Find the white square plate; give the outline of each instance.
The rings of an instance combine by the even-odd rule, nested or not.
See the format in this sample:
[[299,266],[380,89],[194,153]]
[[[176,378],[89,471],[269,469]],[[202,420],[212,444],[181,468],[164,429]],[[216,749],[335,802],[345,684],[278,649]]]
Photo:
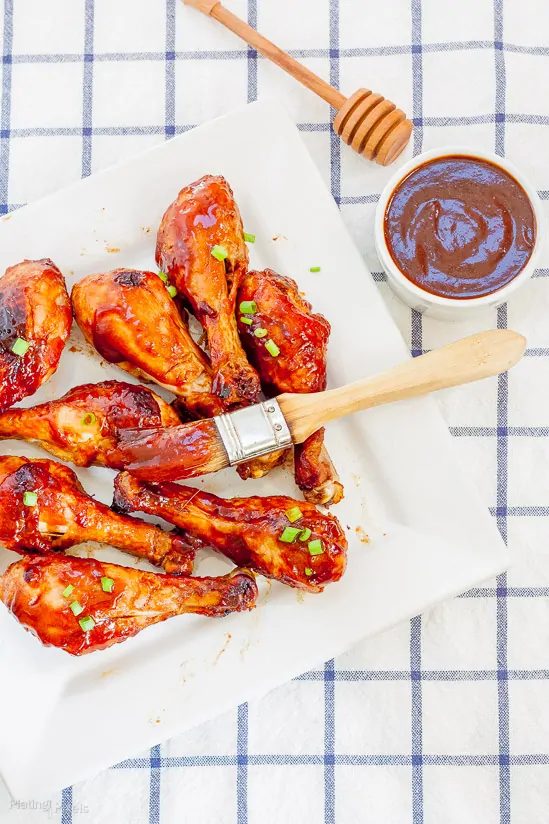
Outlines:
[[[219,620],[182,616],[148,629],[123,644],[76,660],[58,649],[46,648],[22,629],[2,606],[0,610],[0,704],[4,709],[0,742],[0,770],[10,790],[19,797],[49,792],[74,782],[269,689],[348,648],[358,641],[502,571],[509,559],[490,516],[455,463],[450,436],[432,399],[420,399],[360,414],[329,426],[327,444],[347,490],[345,500],[334,509],[349,534],[349,563],[345,578],[319,595],[304,594],[278,584],[263,582],[257,610]],[[328,372],[332,387],[383,369],[408,357],[407,350],[294,125],[280,105],[261,102],[228,115],[4,218],[0,223],[0,270],[24,258],[51,257],[65,274],[69,286],[86,274],[122,266],[154,268],[155,233],[163,212],[182,186],[206,173],[224,174],[234,189],[247,231],[258,235],[251,252],[253,267],[269,267],[296,278],[317,311],[324,313],[332,323]],[[102,362],[73,332],[74,341],[66,347],[58,372],[28,404],[58,397],[76,383],[129,376]],[[201,481],[205,488],[225,495],[295,493],[292,478],[281,469],[261,481],[242,482],[232,469]],[[94,468],[78,471],[86,490],[111,503],[113,472]],[[1,444],[1,454],[43,455],[40,449],[12,441]],[[224,559],[208,557],[198,563],[198,574],[227,570]],[[131,565],[133,559],[112,550],[98,550],[98,554]],[[4,568],[17,556],[0,549],[0,565]],[[319,265],[322,272],[311,275],[309,267]]]

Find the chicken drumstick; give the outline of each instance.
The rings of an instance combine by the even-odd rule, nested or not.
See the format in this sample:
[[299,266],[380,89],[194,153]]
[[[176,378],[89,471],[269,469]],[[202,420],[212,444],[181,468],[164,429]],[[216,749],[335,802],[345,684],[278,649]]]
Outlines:
[[251,609],[256,605],[257,587],[252,575],[241,569],[229,575],[213,578],[189,578],[151,573],[90,559],[51,555],[42,557],[28,556],[12,564],[0,579],[0,599],[23,626],[45,644],[61,648],[73,655],[80,655],[103,649],[125,640],[151,625],[180,614],[189,613],[214,617]]
[[139,511],[159,516],[184,531],[185,539],[193,548],[212,547],[228,557],[237,565],[249,567],[255,571],[294,587],[315,592],[321,591],[327,583],[338,581],[345,570],[347,541],[338,521],[332,516],[322,514],[311,504],[282,496],[223,499],[197,489],[168,482],[147,485],[139,481],[129,473],[123,472],[115,480],[114,508],[123,512]]
[[65,549],[86,541],[103,542],[147,560],[171,573],[188,574],[192,572],[194,553],[182,538],[140,520],[115,513],[105,505],[96,501],[86,494],[73,471],[64,465],[46,459],[32,460],[15,456],[0,457],[0,541],[6,548],[23,554],[27,552],[42,554]]
[[[261,272],[251,271],[243,278],[238,293],[238,305],[247,304],[254,310],[245,324],[239,312],[238,328],[245,349],[251,362],[259,372],[265,393],[270,397],[285,392],[303,393],[323,391],[326,387],[326,354],[331,324],[321,315],[312,313],[311,306],[300,294],[296,283],[290,278],[279,275],[271,270]],[[295,447],[295,479],[307,500],[317,504],[330,505],[338,502],[343,496],[343,488],[323,442],[324,430],[319,430],[303,443]],[[265,473],[280,457],[281,452],[242,465],[238,470],[243,477],[257,476]]]
[[0,439],[21,439],[38,444],[57,458],[83,467],[101,465],[116,469],[124,469],[124,462],[117,448],[117,430],[125,428],[138,428],[179,425],[180,421],[172,407],[151,390],[142,386],[112,380],[94,384],[87,384],[72,388],[62,398],[27,409],[8,410],[0,414]]
[[9,268],[0,280],[0,412],[26,397],[32,395],[56,370],[72,324],[71,306],[62,274],[50,259],[26,260]]
[[73,286],[72,297],[75,317],[85,337],[105,359],[139,378],[152,380],[180,397],[191,414],[199,417],[216,415],[224,410],[223,402],[213,393],[211,368],[204,354],[191,337],[161,279],[153,272],[119,269],[107,273],[90,275]]
[[248,259],[241,217],[230,187],[223,177],[207,175],[182,189],[177,198],[167,209],[158,232],[156,256],[157,265],[170,277],[179,292],[185,296],[206,333],[214,377],[213,390],[231,406],[256,402],[261,388],[258,376],[247,360],[239,339],[234,315],[236,296],[240,281],[246,270]]

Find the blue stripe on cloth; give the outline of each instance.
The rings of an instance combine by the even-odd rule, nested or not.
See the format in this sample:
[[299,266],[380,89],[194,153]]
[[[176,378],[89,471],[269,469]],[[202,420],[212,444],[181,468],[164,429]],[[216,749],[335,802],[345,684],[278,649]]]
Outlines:
[[175,78],[175,56],[176,34],[176,0],[166,0],[165,56],[165,115],[164,134],[168,140],[175,135],[176,113]]
[[72,786],[67,788],[63,789],[61,796],[61,824],[72,824],[73,818],[72,811],[73,813],[73,795]]
[[[420,618],[413,618],[410,625],[410,655],[412,702],[412,816],[414,824],[423,824],[424,815],[423,808],[423,773],[422,748],[423,732],[421,676],[421,659],[422,627]],[[414,155],[421,153],[423,145],[423,68],[422,45],[422,11],[421,0],[411,0],[412,38],[412,80],[414,132],[413,149]],[[423,337],[422,317],[420,313],[411,309],[411,352],[413,356],[421,353]]]
[[324,784],[325,788],[324,803],[324,824],[335,824],[335,720],[335,664],[333,659],[325,663],[324,668],[324,719],[325,723],[324,738]]
[[[8,138],[81,136],[82,132],[80,127],[66,127],[42,126],[11,128],[7,126],[1,129],[1,138]],[[130,135],[143,136],[164,134],[167,126],[153,125],[123,125],[94,127],[87,133],[89,137],[102,136],[125,136]],[[497,121],[493,114],[487,115],[437,118],[431,117],[413,117],[412,119],[416,126],[415,132],[421,132],[424,126],[445,126],[489,124]],[[506,123],[523,124],[549,125],[549,115],[507,115],[505,119]],[[336,202],[344,204],[376,203],[379,198],[379,193],[372,194],[347,197],[336,197]],[[315,122],[299,122],[295,124],[299,130],[305,132],[331,132],[331,123]],[[183,134],[195,128],[199,124],[189,123],[172,126],[174,135]],[[539,197],[543,200],[549,200],[549,190],[538,190]]]
[[[256,101],[258,94],[258,52],[249,46],[246,53],[247,58],[248,78],[248,82],[247,97],[248,103]],[[249,25],[256,29],[258,21],[258,17],[257,0],[248,0],[248,14],[247,21]]]
[[151,748],[149,761],[150,771],[149,798],[149,824],[160,824],[161,817],[160,812],[161,771],[162,767],[161,748],[159,744]]
[[236,759],[237,769],[236,784],[237,820],[238,824],[247,824],[248,820],[248,703],[239,706],[237,712],[237,755]]
[[[335,664],[333,660],[324,663],[324,721],[325,725],[324,734],[324,820],[325,824],[335,824],[335,784],[336,780],[335,769]],[[339,39],[340,33],[339,0],[329,0],[329,56],[330,84],[338,89],[340,84],[339,63]],[[332,128],[329,133],[330,137],[330,185],[331,193],[339,207],[339,203],[341,195],[341,141]],[[330,106],[330,119],[332,123],[336,114],[336,110]]]
[[[511,778],[509,760],[509,703],[507,639],[507,574],[498,575],[497,584],[496,622],[498,679],[497,684],[498,700],[499,764],[500,806],[500,824],[509,824],[511,816]],[[508,374],[504,373],[498,377],[497,420],[497,469],[496,516],[498,528],[503,539],[507,544],[508,457]],[[494,0],[494,48],[495,70],[495,152],[503,157],[505,151],[505,105],[506,89],[505,58],[502,46],[503,40],[503,0]],[[497,310],[497,327],[501,329],[507,328],[507,308],[505,304]]]
[[412,713],[411,741],[412,753],[412,807],[414,824],[422,824],[423,820],[423,739],[421,671],[421,617],[417,617],[411,620],[410,649],[410,673],[412,697],[411,705]]
[[83,178],[91,175],[92,151],[92,138],[93,132],[92,125],[93,103],[93,60],[94,38],[94,0],[86,0],[85,5],[84,55],[83,76],[83,103],[82,144],[82,157],[81,172]]
[[[4,63],[19,64],[30,64],[75,63],[84,61],[86,55],[77,53],[24,53],[13,55],[9,53],[4,56]],[[352,58],[407,55],[413,52],[413,44],[391,45],[390,46],[339,48],[336,53],[341,58]],[[196,60],[238,60],[248,57],[248,52],[242,48],[231,50],[196,50],[174,51],[172,59],[185,61]],[[494,48],[494,41],[489,40],[453,41],[422,44],[422,52],[429,53],[489,50]],[[165,52],[102,52],[93,54],[93,62],[160,62],[165,60]],[[542,56],[549,56],[549,46],[527,46],[502,42],[497,43],[501,51]],[[288,49],[287,53],[296,59],[329,58],[334,50],[323,48],[307,48],[305,49]],[[257,53],[256,59],[261,60],[267,59]]]
[[[333,755],[332,760],[337,767],[357,766],[413,766],[414,760],[412,755],[386,754],[349,754]],[[480,766],[498,766],[500,762],[500,754],[454,754],[450,755],[424,754],[420,758],[422,766]],[[325,756],[317,754],[261,754],[263,755],[248,755],[247,762],[250,766],[304,766],[319,767],[325,762]],[[161,769],[178,769],[237,766],[237,756],[179,756],[160,759]],[[549,765],[549,753],[510,754],[508,760],[509,766]],[[149,767],[149,759],[132,758],[113,766],[112,770],[141,769]],[[69,820],[61,824],[72,824]]]
[[12,79],[12,71],[11,58],[13,43],[13,0],[5,0],[3,26],[3,53],[4,57],[2,87],[2,97],[0,115],[0,214],[8,213],[9,191],[9,172],[10,138],[11,101]]

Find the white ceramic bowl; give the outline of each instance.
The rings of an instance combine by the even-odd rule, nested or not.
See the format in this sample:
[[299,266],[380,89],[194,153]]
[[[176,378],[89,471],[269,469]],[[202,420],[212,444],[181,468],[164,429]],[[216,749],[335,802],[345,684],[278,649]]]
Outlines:
[[[375,218],[375,239],[376,249],[390,286],[400,299],[410,306],[423,314],[443,320],[458,321],[478,314],[480,310],[501,305],[530,278],[536,266],[545,237],[545,217],[542,204],[535,188],[513,164],[495,154],[478,149],[450,146],[443,149],[434,149],[417,156],[399,169],[383,189],[377,207]],[[531,202],[536,219],[536,239],[532,255],[524,268],[514,279],[497,291],[477,298],[459,299],[442,297],[427,292],[409,280],[400,270],[392,258],[386,243],[384,231],[384,220],[386,208],[393,193],[401,181],[411,172],[428,161],[449,156],[472,156],[473,157],[488,161],[503,169],[516,179],[526,192]]]

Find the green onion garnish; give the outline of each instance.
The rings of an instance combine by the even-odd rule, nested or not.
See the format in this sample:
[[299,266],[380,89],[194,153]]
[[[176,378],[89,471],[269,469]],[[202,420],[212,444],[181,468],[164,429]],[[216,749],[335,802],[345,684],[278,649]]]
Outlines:
[[177,290],[175,286],[171,285],[169,285],[167,289],[168,292],[171,298],[175,298],[175,297],[177,294]]
[[114,588],[114,580],[108,577],[102,577],[101,580],[102,589],[104,592],[111,593]]
[[258,338],[262,338],[266,336],[268,334],[267,329],[259,327],[254,331],[254,335]]
[[216,259],[221,262],[225,260],[228,256],[228,252],[223,246],[219,245],[215,245],[211,250],[211,255]]
[[162,282],[167,283],[168,277],[164,272],[160,271],[157,273]]
[[257,237],[253,234],[251,234],[244,232],[244,241],[248,243],[255,243]]
[[239,309],[241,313],[251,315],[255,314],[257,311],[257,305],[255,301],[242,301],[240,304]]
[[311,556],[322,555],[324,552],[321,539],[316,539],[309,542],[308,545],[309,552]]
[[95,423],[96,421],[96,416],[93,412],[89,412],[84,415],[84,416],[81,421],[82,426],[83,425],[91,425]]
[[90,616],[86,616],[86,617],[79,619],[79,623],[82,630],[85,632],[91,631],[95,627],[95,623],[94,619]]
[[75,587],[71,584],[69,584],[62,593],[63,597],[68,598],[73,591]]
[[301,531],[301,532],[299,536],[299,540],[300,542],[304,542],[308,541],[312,533],[310,529],[311,528],[306,528]]
[[25,355],[28,350],[30,346],[30,343],[24,339],[18,337],[12,346],[11,351],[16,355],[21,357]]
[[280,349],[272,339],[266,340],[265,348],[273,357],[277,357],[280,353]]
[[279,537],[279,540],[286,543],[293,543],[300,531],[300,528],[286,527],[282,533]]
[[245,316],[241,316],[240,319],[242,323],[246,325],[251,326],[253,322],[253,319]]
[[37,493],[26,491],[23,496],[23,502],[25,506],[36,506],[38,498]]
[[321,267],[319,266],[315,266],[310,268],[310,272],[312,273],[316,273],[321,271]]
[[289,521],[293,523],[299,520],[303,517],[303,514],[297,505],[288,510],[285,513]]
[[70,608],[74,615],[77,616],[82,613],[84,609],[78,601],[75,601],[70,604]]
[[310,576],[313,574],[313,570],[310,568],[306,567],[304,571],[306,576]]

